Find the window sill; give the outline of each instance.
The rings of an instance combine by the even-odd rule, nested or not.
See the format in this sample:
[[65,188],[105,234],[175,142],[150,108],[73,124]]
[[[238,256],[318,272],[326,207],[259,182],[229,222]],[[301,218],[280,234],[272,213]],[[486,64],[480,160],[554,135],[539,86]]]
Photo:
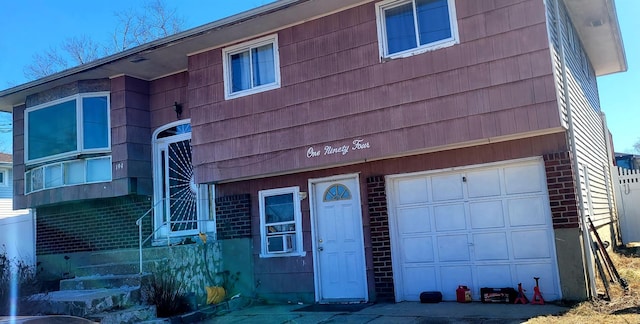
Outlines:
[[381,62],[383,62],[395,59],[411,57],[412,56],[421,54],[432,51],[438,50],[444,48],[450,47],[459,43],[455,38],[447,40],[432,44],[415,48],[400,52],[384,56],[381,56]]
[[235,92],[231,93],[225,93],[225,100],[229,100],[242,97],[267,91],[280,88],[280,84],[278,83],[272,83],[274,84],[270,84],[245,90]]
[[288,257],[302,257],[306,256],[306,252],[304,251],[300,252],[282,253],[276,253],[270,254],[260,253],[259,257],[262,258],[269,258]]

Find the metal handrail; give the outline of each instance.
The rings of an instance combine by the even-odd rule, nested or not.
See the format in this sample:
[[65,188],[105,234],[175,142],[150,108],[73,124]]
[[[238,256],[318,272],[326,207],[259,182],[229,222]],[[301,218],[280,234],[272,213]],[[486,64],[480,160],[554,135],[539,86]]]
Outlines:
[[[157,202],[148,210],[140,217],[136,221],[136,225],[138,226],[139,238],[139,273],[142,274],[143,270],[143,258],[142,253],[143,245],[147,242],[162,228],[170,223],[188,223],[199,222],[197,223],[214,221],[216,220],[201,220],[201,219],[182,221],[164,221],[158,226],[143,240],[142,227],[142,222],[144,218],[152,213],[156,209],[159,204],[164,202],[167,200],[182,200],[184,199],[168,198],[163,198]],[[167,236],[167,243],[170,244],[170,231],[168,231]]]

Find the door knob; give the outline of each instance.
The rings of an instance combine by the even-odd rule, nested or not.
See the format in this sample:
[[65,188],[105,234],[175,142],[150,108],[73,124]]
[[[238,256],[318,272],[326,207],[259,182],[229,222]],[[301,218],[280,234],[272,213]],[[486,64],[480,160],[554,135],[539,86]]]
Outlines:
[[323,247],[319,247],[318,250],[318,251],[322,251],[325,249]]

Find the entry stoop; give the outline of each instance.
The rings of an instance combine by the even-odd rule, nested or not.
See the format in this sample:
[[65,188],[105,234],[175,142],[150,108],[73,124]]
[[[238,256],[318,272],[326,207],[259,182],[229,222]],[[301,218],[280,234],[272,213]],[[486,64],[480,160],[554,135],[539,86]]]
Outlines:
[[69,290],[64,290],[34,295],[28,298],[33,312],[41,314],[70,315],[73,316],[83,317],[116,309],[124,309],[140,303],[140,287],[121,287],[123,288],[111,289]]
[[104,324],[127,324],[144,322],[156,320],[156,307],[153,305],[138,305],[140,306],[135,306],[122,310],[101,313],[88,316],[88,319]]
[[72,279],[68,279],[60,281],[60,290],[84,290],[105,288],[110,289],[124,287],[142,287],[150,283],[152,276],[151,274],[123,274],[114,275],[109,274],[105,275],[97,275],[82,277],[77,277]]

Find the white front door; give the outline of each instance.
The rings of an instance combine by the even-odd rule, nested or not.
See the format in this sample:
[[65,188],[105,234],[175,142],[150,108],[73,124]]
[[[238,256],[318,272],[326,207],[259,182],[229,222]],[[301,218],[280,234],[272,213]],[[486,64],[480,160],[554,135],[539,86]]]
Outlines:
[[313,238],[316,290],[316,299],[320,302],[357,302],[366,301],[368,296],[367,290],[364,251],[361,205],[357,175],[340,178],[320,179],[316,181],[310,181],[312,195],[311,199],[312,207]]
[[183,121],[182,123],[174,123],[163,128],[154,135],[154,201],[155,209],[154,218],[155,228],[161,228],[156,234],[156,239],[161,239],[168,236],[178,236],[193,235],[198,233],[198,210],[197,202],[198,188],[195,183],[191,155],[191,129],[190,124]]

